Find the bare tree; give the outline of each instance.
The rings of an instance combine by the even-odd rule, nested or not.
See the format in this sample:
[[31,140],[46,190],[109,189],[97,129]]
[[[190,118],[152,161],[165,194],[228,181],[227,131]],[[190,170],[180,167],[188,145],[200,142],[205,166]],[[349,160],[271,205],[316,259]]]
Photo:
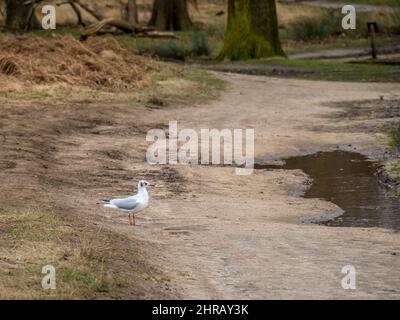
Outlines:
[[149,25],[154,27],[159,30],[172,30],[176,31],[183,30],[189,30],[192,26],[192,22],[189,16],[188,9],[188,0],[155,0],[154,2],[151,19],[150,20]]
[[135,24],[138,24],[139,20],[138,16],[138,12],[137,1],[135,0],[128,0],[127,9],[128,22]]
[[31,27],[34,22],[34,12],[36,1],[27,2],[26,0],[6,0],[6,21],[5,26],[6,30],[13,31],[27,31]]

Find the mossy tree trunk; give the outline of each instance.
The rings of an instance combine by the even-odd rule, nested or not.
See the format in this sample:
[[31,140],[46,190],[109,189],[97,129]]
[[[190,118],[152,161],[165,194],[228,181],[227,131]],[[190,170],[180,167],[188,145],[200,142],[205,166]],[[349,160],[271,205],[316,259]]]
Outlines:
[[11,31],[18,31],[23,32],[28,30],[35,21],[33,10],[31,5],[27,6],[23,4],[27,1],[25,0],[6,0],[6,22],[5,26],[6,30]]
[[192,22],[189,16],[187,0],[155,0],[154,2],[152,14],[149,25],[154,27],[159,30],[172,30],[177,31],[190,29],[192,25]]
[[275,0],[228,0],[228,22],[223,49],[220,53],[219,58],[221,60],[227,59],[232,60],[237,60],[256,59],[274,56],[285,56],[281,46],[278,31],[277,17]]

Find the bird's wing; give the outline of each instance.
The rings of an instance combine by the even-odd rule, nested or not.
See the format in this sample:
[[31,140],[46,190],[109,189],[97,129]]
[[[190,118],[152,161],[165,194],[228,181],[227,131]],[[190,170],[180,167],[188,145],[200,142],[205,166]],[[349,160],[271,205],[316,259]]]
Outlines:
[[139,204],[141,202],[137,201],[137,198],[135,197],[128,197],[130,198],[120,199],[114,199],[110,201],[110,204],[114,205],[120,209],[128,210],[132,210],[136,208]]

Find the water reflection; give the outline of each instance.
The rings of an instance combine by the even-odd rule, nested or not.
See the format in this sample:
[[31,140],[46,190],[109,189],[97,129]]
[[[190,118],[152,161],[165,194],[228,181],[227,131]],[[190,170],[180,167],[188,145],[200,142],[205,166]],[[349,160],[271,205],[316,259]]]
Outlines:
[[333,152],[322,152],[306,156],[294,157],[286,160],[285,169],[301,169],[306,173],[314,180],[312,185],[305,195],[306,198],[321,198],[333,202],[346,212],[341,216],[322,224],[333,226],[379,227],[391,229],[400,230],[400,199],[395,197],[393,193],[387,191],[379,182],[377,178],[374,174],[376,170],[375,164],[362,155],[355,153],[337,151]]

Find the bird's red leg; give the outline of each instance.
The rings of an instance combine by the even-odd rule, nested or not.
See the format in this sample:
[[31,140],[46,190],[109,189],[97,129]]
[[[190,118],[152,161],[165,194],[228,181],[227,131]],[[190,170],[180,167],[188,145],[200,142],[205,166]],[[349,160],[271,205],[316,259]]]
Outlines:
[[135,227],[136,223],[135,216],[133,213],[133,224]]
[[128,214],[129,222],[130,225],[132,225],[131,216],[131,214]]

